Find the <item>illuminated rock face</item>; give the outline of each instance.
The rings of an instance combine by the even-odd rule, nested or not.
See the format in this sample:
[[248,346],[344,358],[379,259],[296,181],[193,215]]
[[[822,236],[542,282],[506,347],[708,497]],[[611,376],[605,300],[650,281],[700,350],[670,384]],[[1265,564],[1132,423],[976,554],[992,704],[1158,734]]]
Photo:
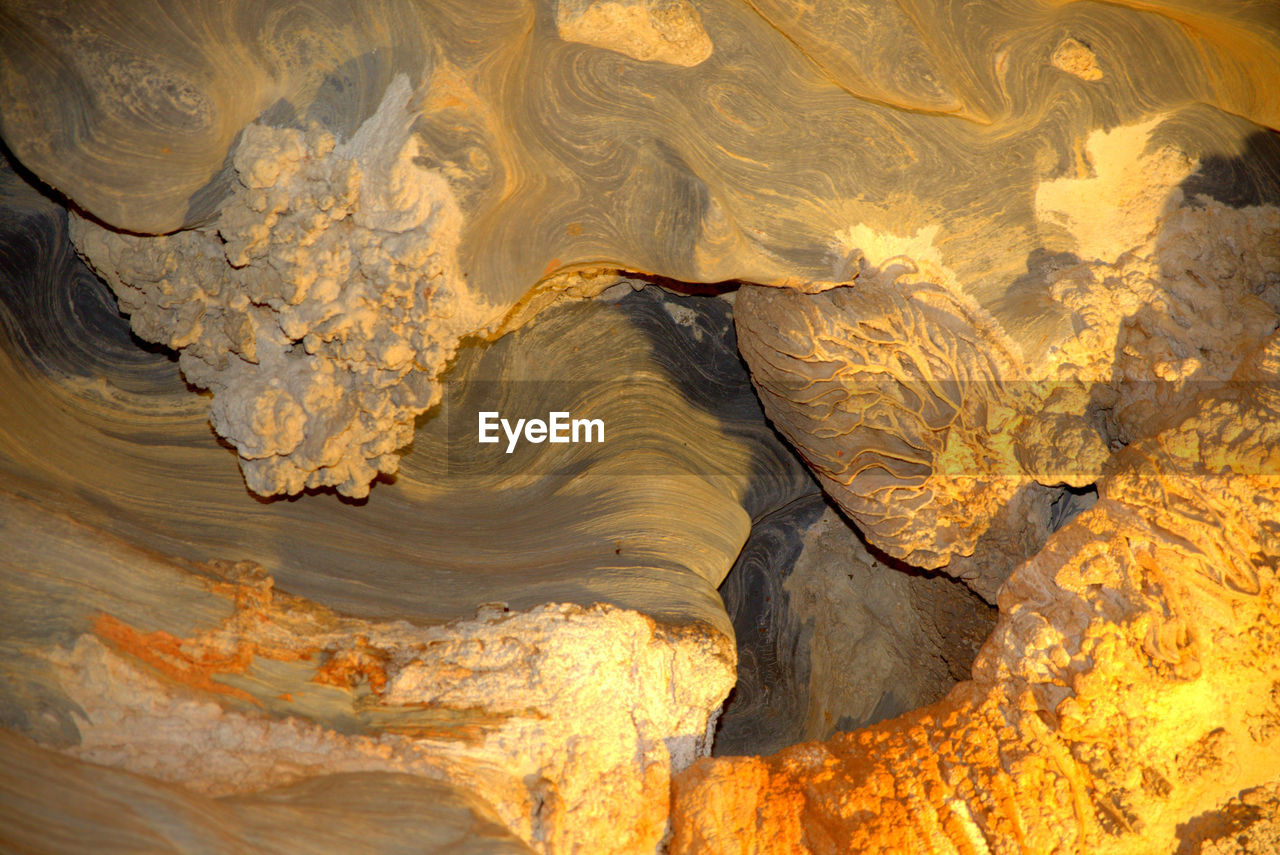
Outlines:
[[[673,852],[814,851],[954,852],[986,840],[995,851],[1173,851],[1187,821],[1274,777],[1280,757],[1275,690],[1280,673],[1280,602],[1275,570],[1280,556],[1274,521],[1277,482],[1276,385],[1280,340],[1274,337],[1230,382],[1200,397],[1191,413],[1167,420],[1165,430],[1118,453],[1100,487],[1100,502],[1053,535],[1040,554],[1014,571],[1001,594],[1001,618],[974,666],[973,679],[931,706],[857,733],[785,750],[772,757],[702,761],[676,780]],[[1228,450],[1220,440],[1224,431],[1246,428]]]
[[[293,823],[300,851],[681,852],[1247,851],[1268,846],[1280,761],[1280,602],[1276,588],[1280,397],[1280,22],[1267,4],[1022,4],[625,0],[474,0],[276,3],[13,3],[0,4],[0,135],[19,165],[0,173],[0,724],[0,848],[69,848],[72,836],[131,851],[143,840],[209,841],[210,851],[277,851]],[[603,421],[604,443],[478,444],[476,416],[489,410],[520,419],[561,411]],[[999,616],[980,652],[895,609],[931,586]],[[885,640],[938,660],[911,671],[911,653],[863,655]],[[902,710],[880,706],[876,687],[892,684]],[[720,756],[707,757],[725,699]]]

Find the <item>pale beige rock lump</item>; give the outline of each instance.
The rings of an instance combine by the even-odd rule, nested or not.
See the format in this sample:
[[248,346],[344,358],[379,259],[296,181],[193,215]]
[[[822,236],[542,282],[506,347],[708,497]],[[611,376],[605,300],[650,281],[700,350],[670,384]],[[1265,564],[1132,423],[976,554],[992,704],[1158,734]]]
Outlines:
[[420,148],[412,131],[411,89],[402,75],[388,89],[379,108],[348,141],[324,131],[248,125],[234,154],[235,188],[210,225],[159,237],[122,234],[72,214],[70,232],[78,251],[113,288],[138,337],[177,349],[183,374],[192,385],[213,391],[210,419],[216,432],[236,447],[248,489],[265,496],[331,486],[347,496],[364,497],[377,474],[397,471],[400,450],[412,439],[414,418],[440,400],[437,378],[463,337],[487,325],[497,313],[483,297],[469,291],[455,261],[462,217],[445,177],[414,163]]
[[1055,272],[1048,281],[1051,298],[1071,312],[1076,335],[1049,350],[1046,363],[1059,377],[1078,379],[1093,386],[1093,406],[1105,409],[1117,440],[1125,444],[1145,435],[1169,412],[1201,388],[1230,379],[1246,354],[1259,347],[1280,321],[1280,209],[1270,205],[1235,209],[1202,197],[1164,217],[1144,242],[1110,261],[1085,261]]
[[[246,672],[221,672],[200,691],[163,678],[120,649],[89,633],[38,654],[52,665],[62,692],[76,706],[79,741],[64,752],[87,762],[119,768],[214,797],[241,795],[337,772],[395,772],[446,781],[480,797],[513,834],[543,853],[653,853],[666,833],[670,776],[709,752],[717,711],[735,682],[735,654],[728,639],[704,625],[669,627],[639,613],[604,605],[547,604],[522,613],[482,607],[474,617],[434,628],[347,618],[272,589],[271,577],[257,576],[233,591],[238,611],[222,625],[178,641],[175,648],[204,662],[225,663],[249,656]],[[270,715],[260,708],[276,697],[300,704],[292,715]],[[145,645],[131,652],[153,654]]]
[[557,33],[562,39],[614,51],[640,61],[665,63],[682,67],[697,66],[712,55],[714,47],[701,22],[701,17],[696,7],[686,0],[558,0],[556,19]]

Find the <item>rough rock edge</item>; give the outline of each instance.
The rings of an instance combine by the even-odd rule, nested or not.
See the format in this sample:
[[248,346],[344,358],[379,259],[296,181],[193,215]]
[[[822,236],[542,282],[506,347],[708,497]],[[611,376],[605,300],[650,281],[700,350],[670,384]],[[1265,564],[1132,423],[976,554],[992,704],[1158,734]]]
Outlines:
[[[768,416],[808,462],[825,489],[876,546],[916,567],[941,568],[958,556],[972,555],[984,535],[1005,543],[1016,543],[1020,519],[1005,518],[1015,495],[1027,500],[1036,483],[1084,486],[1095,481],[1109,452],[1098,433],[1082,419],[1087,395],[1065,383],[1030,383],[1019,353],[992,317],[956,294],[956,288],[931,260],[897,255],[873,267],[866,259],[854,284],[813,294],[754,286],[743,287],[734,307],[739,344]],[[985,556],[982,566],[967,564],[962,570],[976,590],[991,600],[1009,570],[1038,546],[1037,542],[1001,560],[999,553]]]
[[1001,618],[974,667],[974,677],[941,702],[876,727],[818,744],[797,746],[769,758],[700,761],[676,779],[672,853],[737,852],[765,844],[787,851],[968,852],[1168,852],[1174,847],[1182,823],[1241,791],[1273,779],[1280,762],[1280,486],[1280,335],[1273,335],[1225,385],[1202,395],[1158,434],[1123,451],[1100,486],[1101,500],[1051,537],[1044,549],[1014,572],[1001,595]]
[[117,233],[72,213],[69,233],[80,254],[112,286],[138,337],[176,349],[187,381],[214,392],[210,419],[217,433],[236,447],[248,489],[263,496],[331,486],[347,496],[364,497],[377,474],[396,472],[401,451],[412,439],[414,418],[438,402],[442,391],[435,382],[462,338],[491,323],[496,312],[482,296],[469,291],[455,260],[463,219],[445,177],[416,163],[420,146],[413,134],[409,78],[400,74],[389,87],[376,113],[345,143],[316,127],[307,132],[254,124],[245,129],[233,160],[238,181],[211,226],[153,237]]
[[640,61],[661,62],[681,67],[696,66],[711,56],[714,47],[703,26],[697,8],[687,0],[558,0],[556,10],[557,33],[562,39],[611,50]]
[[[356,620],[274,590],[271,579],[250,562],[210,566],[230,581],[212,583],[215,593],[235,600],[235,613],[217,627],[185,639],[134,630],[105,614],[69,647],[46,651],[67,697],[83,711],[79,744],[63,750],[70,756],[166,781],[209,796],[244,794],[330,773],[390,770],[446,780],[485,799],[516,836],[543,852],[596,852],[601,840],[617,841],[611,851],[652,853],[667,831],[669,775],[708,753],[715,714],[734,681],[734,657],[731,642],[706,628],[667,628],[638,613],[607,606],[544,605],[524,613],[510,613],[500,604],[481,608],[476,617],[433,628]],[[329,701],[294,699],[299,688],[282,684],[274,663],[303,663],[313,670],[310,692]],[[349,704],[362,728],[307,719],[307,706],[332,710],[336,689],[339,707]],[[300,704],[290,717],[265,714],[258,706],[279,699]]]

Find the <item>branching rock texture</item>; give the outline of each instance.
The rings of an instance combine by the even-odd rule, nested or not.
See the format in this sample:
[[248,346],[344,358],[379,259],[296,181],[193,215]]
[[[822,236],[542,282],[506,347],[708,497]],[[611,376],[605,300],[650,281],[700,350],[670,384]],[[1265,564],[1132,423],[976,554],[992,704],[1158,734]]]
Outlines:
[[[1080,418],[1059,410],[1062,386],[1028,382],[1018,354],[985,314],[932,282],[905,280],[891,271],[884,282],[864,275],[854,284],[814,294],[750,286],[737,297],[736,319],[741,347],[769,416],[815,470],[826,489],[878,547],[914,565],[931,568],[946,565],[954,554],[969,555],[1018,494],[1038,479],[1080,486],[1093,482],[1108,452],[1100,437]],[[992,596],[1001,578],[975,580],[980,589]]]
[[[1250,853],[1274,848],[1280,721],[1280,16],[1268,2],[967,0],[94,0],[0,0],[0,849],[61,852],[173,847],[212,851],[649,853],[740,852]],[[602,442],[477,442],[480,412],[529,421],[561,411],[605,425]]]

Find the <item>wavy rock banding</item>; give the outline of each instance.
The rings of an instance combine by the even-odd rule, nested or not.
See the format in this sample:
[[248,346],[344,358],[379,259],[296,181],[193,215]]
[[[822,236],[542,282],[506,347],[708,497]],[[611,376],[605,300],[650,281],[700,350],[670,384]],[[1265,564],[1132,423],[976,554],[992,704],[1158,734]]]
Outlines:
[[[182,0],[0,1],[0,138],[14,168],[0,170],[0,850],[141,849],[174,841],[210,851],[451,851],[624,852],[1247,852],[1270,845],[1280,763],[1276,518],[1280,299],[1280,20],[1269,3],[717,0]],[[475,419],[490,410],[518,420],[565,410],[606,424],[605,443],[480,445]],[[996,627],[964,679],[982,626],[979,596],[1000,607]],[[905,600],[966,611],[944,630]],[[899,645],[887,671],[865,649]],[[817,514],[836,536],[802,533]]]

